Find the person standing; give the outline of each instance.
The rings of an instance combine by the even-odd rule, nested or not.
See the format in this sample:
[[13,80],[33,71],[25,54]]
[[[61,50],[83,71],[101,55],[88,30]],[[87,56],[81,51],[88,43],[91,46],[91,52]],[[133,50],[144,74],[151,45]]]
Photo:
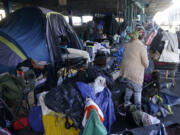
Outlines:
[[141,101],[142,89],[144,77],[144,72],[145,68],[147,68],[149,64],[146,46],[138,39],[139,37],[139,33],[135,31],[130,34],[131,39],[129,43],[125,46],[124,55],[122,61],[120,65],[120,74],[121,78],[125,81],[127,86],[126,88],[124,100],[125,101],[124,106],[125,107],[131,105],[130,99],[134,93],[134,104],[138,107],[136,108],[141,109]]

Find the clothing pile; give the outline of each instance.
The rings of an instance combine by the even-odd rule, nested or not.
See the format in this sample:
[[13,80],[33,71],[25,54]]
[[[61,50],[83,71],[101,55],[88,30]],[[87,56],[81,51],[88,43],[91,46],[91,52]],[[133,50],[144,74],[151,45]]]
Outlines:
[[[86,135],[88,134],[99,135],[99,134],[104,135],[110,133],[112,123],[116,120],[113,102],[111,98],[111,93],[108,87],[112,87],[112,82],[110,77],[104,74],[104,72],[94,67],[89,66],[88,68],[80,70],[81,71],[76,70],[77,73],[73,76],[70,76],[57,85],[57,78],[58,74],[62,75],[60,71],[59,72],[50,66],[52,65],[43,65],[43,64],[31,59],[27,59],[27,60],[17,65],[16,75],[9,75],[9,74],[0,76],[0,99],[2,99],[2,102],[0,102],[0,113],[3,117],[3,119],[0,119],[0,127],[4,127],[1,129],[4,133],[8,129],[13,129],[9,131],[18,135],[28,132],[30,134],[39,134],[41,135],[45,133],[47,135],[68,135],[70,134],[77,135],[81,134]],[[5,112],[9,111],[9,113]]]

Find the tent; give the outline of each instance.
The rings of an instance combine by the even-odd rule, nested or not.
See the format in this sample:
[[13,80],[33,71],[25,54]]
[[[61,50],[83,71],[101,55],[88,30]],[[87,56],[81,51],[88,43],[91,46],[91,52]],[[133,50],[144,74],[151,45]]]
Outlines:
[[14,70],[17,64],[25,60],[29,57],[36,60],[40,61],[44,61],[48,63],[54,64],[56,62],[61,60],[61,54],[60,47],[61,43],[65,37],[68,47],[78,49],[82,49],[82,44],[74,31],[61,14],[44,8],[38,7],[28,7],[17,10],[6,18],[0,22],[0,73],[8,71],[10,72]]

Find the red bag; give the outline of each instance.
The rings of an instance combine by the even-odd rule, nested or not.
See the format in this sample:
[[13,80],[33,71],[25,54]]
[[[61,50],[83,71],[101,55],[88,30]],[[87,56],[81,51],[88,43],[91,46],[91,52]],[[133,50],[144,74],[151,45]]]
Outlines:
[[150,45],[157,34],[153,29],[146,37],[145,40],[146,45],[150,46],[148,45]]
[[[14,130],[20,130],[23,129],[23,128],[28,126],[28,120],[27,117],[20,118],[20,120],[19,121],[16,121],[14,122],[13,127],[14,127]],[[23,123],[24,127],[22,126]],[[21,121],[19,122],[19,121]],[[22,122],[20,123],[20,122]],[[22,123],[22,124],[21,124]]]

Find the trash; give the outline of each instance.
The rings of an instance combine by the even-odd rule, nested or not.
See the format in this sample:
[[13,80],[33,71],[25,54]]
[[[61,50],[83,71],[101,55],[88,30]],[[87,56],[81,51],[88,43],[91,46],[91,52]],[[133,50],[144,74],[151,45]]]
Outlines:
[[127,115],[129,120],[130,120],[131,122],[133,117],[133,121],[137,126],[141,127],[142,126],[149,126],[151,125],[160,123],[160,120],[155,117],[152,116],[145,112],[138,110],[136,106],[135,105],[131,105],[131,106],[127,108],[130,110],[127,110]]
[[142,112],[142,120],[143,126],[149,126],[155,124],[159,124],[160,122],[160,120],[155,117],[152,116],[144,112]]

